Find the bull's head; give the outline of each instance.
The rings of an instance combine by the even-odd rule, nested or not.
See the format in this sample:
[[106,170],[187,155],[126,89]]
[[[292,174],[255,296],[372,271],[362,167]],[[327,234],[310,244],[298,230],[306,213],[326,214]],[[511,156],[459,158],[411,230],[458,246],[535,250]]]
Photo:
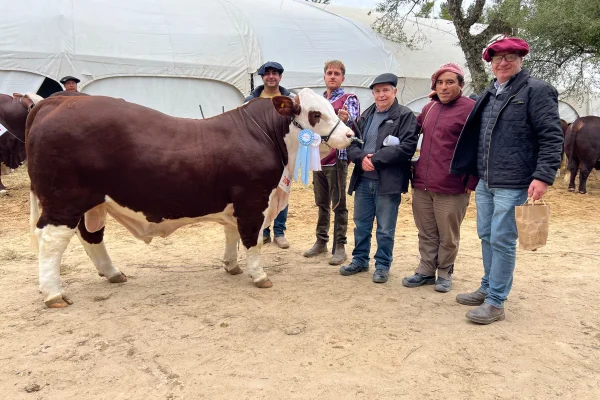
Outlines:
[[28,93],[24,95],[23,95],[19,93],[13,93],[13,98],[19,102],[26,110],[30,111],[39,101],[43,100],[43,98],[33,93]]
[[321,136],[322,142],[320,148],[321,155],[324,156],[331,152],[331,148],[339,149],[343,149],[349,146],[354,136],[352,130],[345,125],[338,117],[329,101],[322,96],[320,96],[310,89],[306,88],[299,92],[297,96],[292,99],[286,96],[277,96],[272,99],[274,106],[279,114],[287,117],[291,117],[293,121],[290,131],[296,137],[300,129],[309,129],[317,135]]

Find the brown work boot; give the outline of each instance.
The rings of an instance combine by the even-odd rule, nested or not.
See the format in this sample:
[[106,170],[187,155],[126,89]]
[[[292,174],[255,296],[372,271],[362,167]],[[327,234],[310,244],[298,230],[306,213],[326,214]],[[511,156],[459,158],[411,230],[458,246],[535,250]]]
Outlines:
[[478,306],[484,303],[485,297],[486,299],[486,294],[478,290],[470,293],[461,293],[456,296],[456,301],[461,304],[471,306]]
[[347,258],[347,255],[345,251],[345,245],[339,243],[335,245],[335,247],[334,254],[328,263],[331,265],[339,265],[343,263]]
[[317,239],[313,246],[308,250],[303,253],[304,258],[305,257],[312,257],[317,255],[323,253],[327,252],[327,242],[321,239]]
[[288,240],[284,237],[286,236],[275,236],[273,240],[276,245],[280,248],[282,249],[286,249],[290,247]]
[[487,303],[484,303],[478,307],[471,310],[466,314],[466,318],[475,323],[487,325],[492,323],[496,321],[501,321],[505,319],[505,313],[503,308],[498,308]]

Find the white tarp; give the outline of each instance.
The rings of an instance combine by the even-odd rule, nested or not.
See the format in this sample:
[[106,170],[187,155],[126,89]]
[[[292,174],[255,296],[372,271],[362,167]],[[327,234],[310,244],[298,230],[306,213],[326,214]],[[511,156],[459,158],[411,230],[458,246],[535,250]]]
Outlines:
[[22,94],[30,92],[36,93],[45,78],[42,76],[27,72],[17,71],[4,71],[0,70],[0,93],[12,95],[14,93],[20,93]]
[[94,95],[106,95],[120,98],[158,110],[172,116],[201,119],[203,114],[207,118],[238,107],[244,101],[241,93],[234,87],[221,82],[206,80],[185,78],[155,77],[116,77],[95,81],[85,87],[83,92]]
[[[74,75],[81,79],[80,90],[130,99],[178,115],[198,115],[195,111],[201,103],[207,117],[230,107],[234,98],[229,87],[237,89],[240,99],[250,92],[250,77],[264,61],[275,60],[283,64],[285,69],[282,85],[291,88],[315,87],[323,84],[323,64],[330,59],[342,59],[347,65],[346,85],[365,89],[378,73],[395,70],[395,58],[384,48],[382,40],[370,29],[299,0],[96,0],[76,1],[54,0],[33,0],[24,5],[13,0],[0,0],[0,71],[15,71],[32,73],[58,81],[64,75]],[[164,78],[193,78],[190,85],[169,82]],[[177,96],[165,95],[171,83],[178,91]],[[227,85],[210,85],[209,81]],[[123,77],[136,77],[133,81]],[[181,104],[186,110],[178,110]]]

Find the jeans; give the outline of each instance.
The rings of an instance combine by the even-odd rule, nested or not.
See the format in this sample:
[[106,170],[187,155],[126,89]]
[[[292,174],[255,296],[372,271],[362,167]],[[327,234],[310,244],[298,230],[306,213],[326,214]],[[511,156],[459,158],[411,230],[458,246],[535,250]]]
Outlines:
[[376,217],[377,223],[376,235],[377,245],[377,250],[375,254],[375,269],[389,271],[393,258],[394,237],[398,211],[401,200],[401,194],[385,195],[378,195],[379,181],[361,177],[358,182],[355,192],[354,211],[354,217],[355,227],[354,231],[355,245],[352,254],[353,258],[352,263],[360,267],[368,267],[373,225]]
[[512,286],[516,257],[516,247],[518,236],[515,217],[515,206],[523,204],[527,198],[527,189],[514,189],[488,188],[486,181],[480,180],[476,189],[477,231],[481,240],[484,274],[479,291],[487,294],[485,302],[495,307],[502,308]]
[[[274,237],[280,237],[285,235],[287,217],[288,215],[288,210],[289,204],[278,214],[274,221],[273,225]],[[270,227],[268,227],[263,230],[263,236],[268,237],[270,236]]]

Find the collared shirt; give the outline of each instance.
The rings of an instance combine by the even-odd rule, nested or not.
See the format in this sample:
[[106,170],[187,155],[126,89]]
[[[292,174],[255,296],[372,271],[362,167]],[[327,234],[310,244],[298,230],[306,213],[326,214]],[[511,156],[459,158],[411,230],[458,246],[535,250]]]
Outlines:
[[510,80],[505,82],[501,84],[500,85],[496,79],[494,82],[494,86],[496,89],[497,90],[496,95],[498,95],[503,91],[505,90],[507,85]]
[[[349,97],[344,104],[348,110],[349,118],[345,125],[349,125],[350,121],[356,121],[359,116],[359,108],[358,101],[356,97]],[[328,99],[332,104],[346,93],[343,88],[339,88],[331,91],[331,97]],[[346,149],[341,149],[343,150],[339,150],[338,157],[341,160],[347,160],[347,153]],[[324,97],[327,98],[327,90],[323,94]]]

